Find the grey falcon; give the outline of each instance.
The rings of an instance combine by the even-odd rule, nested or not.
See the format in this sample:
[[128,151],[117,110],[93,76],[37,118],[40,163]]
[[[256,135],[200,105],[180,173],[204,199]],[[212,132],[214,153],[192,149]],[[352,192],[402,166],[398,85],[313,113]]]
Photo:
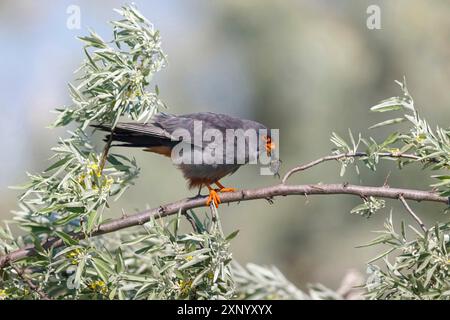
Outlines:
[[[202,187],[207,187],[209,191],[209,196],[206,202],[208,206],[212,203],[217,207],[221,201],[218,192],[232,192],[237,189],[224,187],[219,180],[226,176],[234,173],[245,163],[257,159],[263,151],[270,157],[272,151],[276,147],[270,136],[270,130],[264,125],[258,122],[210,112],[203,112],[181,115],[174,115],[161,112],[155,115],[149,123],[141,123],[119,122],[111,134],[111,127],[106,125],[92,125],[98,129],[109,132],[104,140],[114,142],[113,146],[141,148],[145,151],[159,154],[173,159],[173,148],[182,143],[191,145],[191,154],[187,155],[193,159],[197,151],[207,160],[200,163],[191,162],[176,164],[188,182],[189,188],[199,187],[199,193]],[[218,130],[223,136],[223,143],[222,154],[212,159],[208,159],[211,155],[211,150],[207,150],[211,145],[210,141],[206,142],[202,139],[200,143],[191,138],[187,139],[176,136],[179,129],[185,130],[191,137],[195,136],[195,124],[200,122],[203,131],[209,129]],[[263,149],[258,142],[256,149],[249,148],[247,137],[245,141],[246,148],[236,148],[237,139],[232,141],[233,149],[232,155],[231,164],[225,142],[227,129],[255,130],[258,135],[256,139],[263,139]],[[259,136],[260,129],[268,133],[263,136]],[[214,183],[218,188],[211,188]],[[221,157],[221,161],[216,160]]]

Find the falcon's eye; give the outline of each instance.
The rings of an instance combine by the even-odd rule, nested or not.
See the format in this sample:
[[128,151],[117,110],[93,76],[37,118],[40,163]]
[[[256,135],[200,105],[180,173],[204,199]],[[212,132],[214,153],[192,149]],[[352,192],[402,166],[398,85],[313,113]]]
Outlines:
[[274,142],[272,142],[271,137],[265,136],[263,136],[263,140],[264,140],[266,144],[265,147],[268,157],[269,156],[271,155],[272,149],[273,151],[276,147]]

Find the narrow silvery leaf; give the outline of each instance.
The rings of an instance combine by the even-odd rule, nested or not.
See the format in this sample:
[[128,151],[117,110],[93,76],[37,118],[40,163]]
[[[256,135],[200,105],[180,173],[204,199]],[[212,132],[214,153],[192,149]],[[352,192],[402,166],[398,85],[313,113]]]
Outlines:
[[405,118],[394,118],[396,119],[392,119],[381,122],[371,126],[369,129],[372,129],[384,126],[396,124],[405,121]]

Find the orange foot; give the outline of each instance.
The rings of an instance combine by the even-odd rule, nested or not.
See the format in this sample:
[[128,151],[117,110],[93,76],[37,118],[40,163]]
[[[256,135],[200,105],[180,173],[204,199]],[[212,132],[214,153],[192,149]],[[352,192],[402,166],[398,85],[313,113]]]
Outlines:
[[214,183],[219,187],[219,192],[234,192],[237,190],[234,188],[227,188],[222,185],[218,180],[217,182]]
[[216,208],[218,208],[220,203],[221,203],[221,200],[219,195],[218,192],[234,192],[237,190],[234,188],[227,188],[222,185],[218,182],[214,183],[220,188],[218,189],[214,189],[210,187],[212,186],[207,186],[209,190],[209,196],[206,202],[207,207],[208,206],[213,202]]
[[208,206],[213,202],[216,208],[218,208],[218,207],[221,202],[220,198],[216,189],[212,189],[212,188],[208,186],[209,192],[209,196],[206,202],[207,207]]

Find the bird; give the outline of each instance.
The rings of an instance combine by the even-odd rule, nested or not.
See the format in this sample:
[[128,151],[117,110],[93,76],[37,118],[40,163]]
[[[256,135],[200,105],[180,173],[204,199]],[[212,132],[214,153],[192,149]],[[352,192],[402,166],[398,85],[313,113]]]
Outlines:
[[[264,151],[269,158],[276,147],[271,137],[269,128],[258,122],[239,118],[228,115],[210,112],[202,112],[180,115],[176,115],[163,112],[158,112],[148,123],[118,122],[115,127],[103,124],[95,124],[91,126],[108,133],[103,139],[113,146],[122,147],[141,148],[145,151],[172,158],[172,160],[181,171],[188,184],[189,189],[199,187],[199,194],[204,186],[208,189],[209,195],[206,201],[207,206],[214,205],[217,209],[221,201],[219,193],[234,192],[236,188],[228,188],[221,184],[220,180],[226,176],[233,174],[243,165],[258,159]],[[262,139],[262,148],[258,142],[255,148],[250,148],[251,139],[245,136],[244,140],[245,148],[238,148],[238,138],[233,136],[231,142],[227,141],[227,130],[240,130],[244,131],[253,130],[256,134],[256,140]],[[200,125],[202,131],[215,133],[215,140],[207,141],[203,139],[196,141],[195,136]],[[195,156],[200,156],[201,162],[195,162]],[[226,147],[229,142],[229,147],[233,147],[233,153]],[[176,147],[180,153],[175,154]],[[221,144],[222,148],[214,149]],[[216,184],[217,188],[211,186]],[[184,136],[179,134],[184,132]]]

